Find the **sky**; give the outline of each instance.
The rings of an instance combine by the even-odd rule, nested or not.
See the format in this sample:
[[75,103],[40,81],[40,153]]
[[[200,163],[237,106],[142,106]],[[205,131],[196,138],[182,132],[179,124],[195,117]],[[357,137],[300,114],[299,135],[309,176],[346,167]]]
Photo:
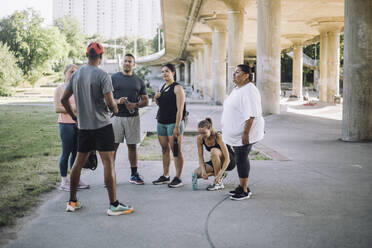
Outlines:
[[41,17],[45,19],[45,24],[47,25],[52,24],[53,6],[53,0],[0,0],[1,5],[0,10],[0,18],[3,18],[12,14],[14,11],[19,10],[23,10],[29,7],[31,7],[38,11],[41,16]]

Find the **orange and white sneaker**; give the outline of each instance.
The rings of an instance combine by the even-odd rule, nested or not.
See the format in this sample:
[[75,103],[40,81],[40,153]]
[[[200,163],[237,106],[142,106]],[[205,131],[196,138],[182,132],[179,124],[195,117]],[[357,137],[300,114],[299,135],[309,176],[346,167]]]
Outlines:
[[73,202],[75,201],[68,201],[67,204],[66,211],[69,212],[74,212],[74,211],[79,209],[82,208],[82,203],[79,201]]

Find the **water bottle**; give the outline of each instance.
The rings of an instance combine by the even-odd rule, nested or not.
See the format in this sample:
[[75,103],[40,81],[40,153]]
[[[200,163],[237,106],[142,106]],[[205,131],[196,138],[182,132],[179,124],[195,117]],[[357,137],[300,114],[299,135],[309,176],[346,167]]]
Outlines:
[[194,173],[192,175],[192,190],[197,190],[198,189],[197,180],[197,175],[198,174]]
[[178,156],[178,139],[176,138],[174,138],[173,149],[173,156],[176,157]]

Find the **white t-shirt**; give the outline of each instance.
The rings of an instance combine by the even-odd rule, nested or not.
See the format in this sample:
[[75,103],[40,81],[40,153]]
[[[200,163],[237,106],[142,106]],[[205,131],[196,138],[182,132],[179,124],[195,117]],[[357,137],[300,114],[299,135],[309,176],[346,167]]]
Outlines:
[[224,142],[232,146],[242,146],[242,136],[244,131],[245,123],[250,117],[254,117],[254,118],[249,135],[249,142],[254,143],[261,140],[264,135],[264,120],[262,116],[261,97],[257,87],[253,83],[249,83],[240,88],[234,88],[231,93],[224,102],[223,107],[223,111],[221,119],[222,129],[222,137]]

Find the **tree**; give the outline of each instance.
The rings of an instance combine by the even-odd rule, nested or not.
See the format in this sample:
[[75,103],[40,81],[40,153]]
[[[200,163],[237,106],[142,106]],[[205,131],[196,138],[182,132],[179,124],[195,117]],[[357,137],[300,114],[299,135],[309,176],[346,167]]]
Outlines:
[[8,47],[1,42],[0,43],[0,96],[5,96],[10,94],[10,89],[9,91],[10,86],[14,86],[18,84],[23,78],[22,77],[22,72],[16,63],[17,61],[14,55],[10,52]]
[[74,19],[69,16],[65,16],[57,19],[54,21],[54,25],[60,30],[60,32],[66,36],[66,41],[69,45],[68,53],[68,57],[74,60],[75,59],[84,59],[85,57],[85,50],[86,44],[85,40],[86,38],[84,34],[83,33],[81,25],[78,20]]
[[27,77],[31,77],[33,82],[36,79],[34,75],[40,75],[43,68],[52,67],[47,62],[63,59],[66,45],[65,37],[60,34],[59,30],[54,28],[48,29],[42,28],[41,24],[43,20],[33,9],[29,9],[21,11],[17,11],[9,17],[1,20],[0,23],[0,41],[6,43],[17,59],[17,63]]

